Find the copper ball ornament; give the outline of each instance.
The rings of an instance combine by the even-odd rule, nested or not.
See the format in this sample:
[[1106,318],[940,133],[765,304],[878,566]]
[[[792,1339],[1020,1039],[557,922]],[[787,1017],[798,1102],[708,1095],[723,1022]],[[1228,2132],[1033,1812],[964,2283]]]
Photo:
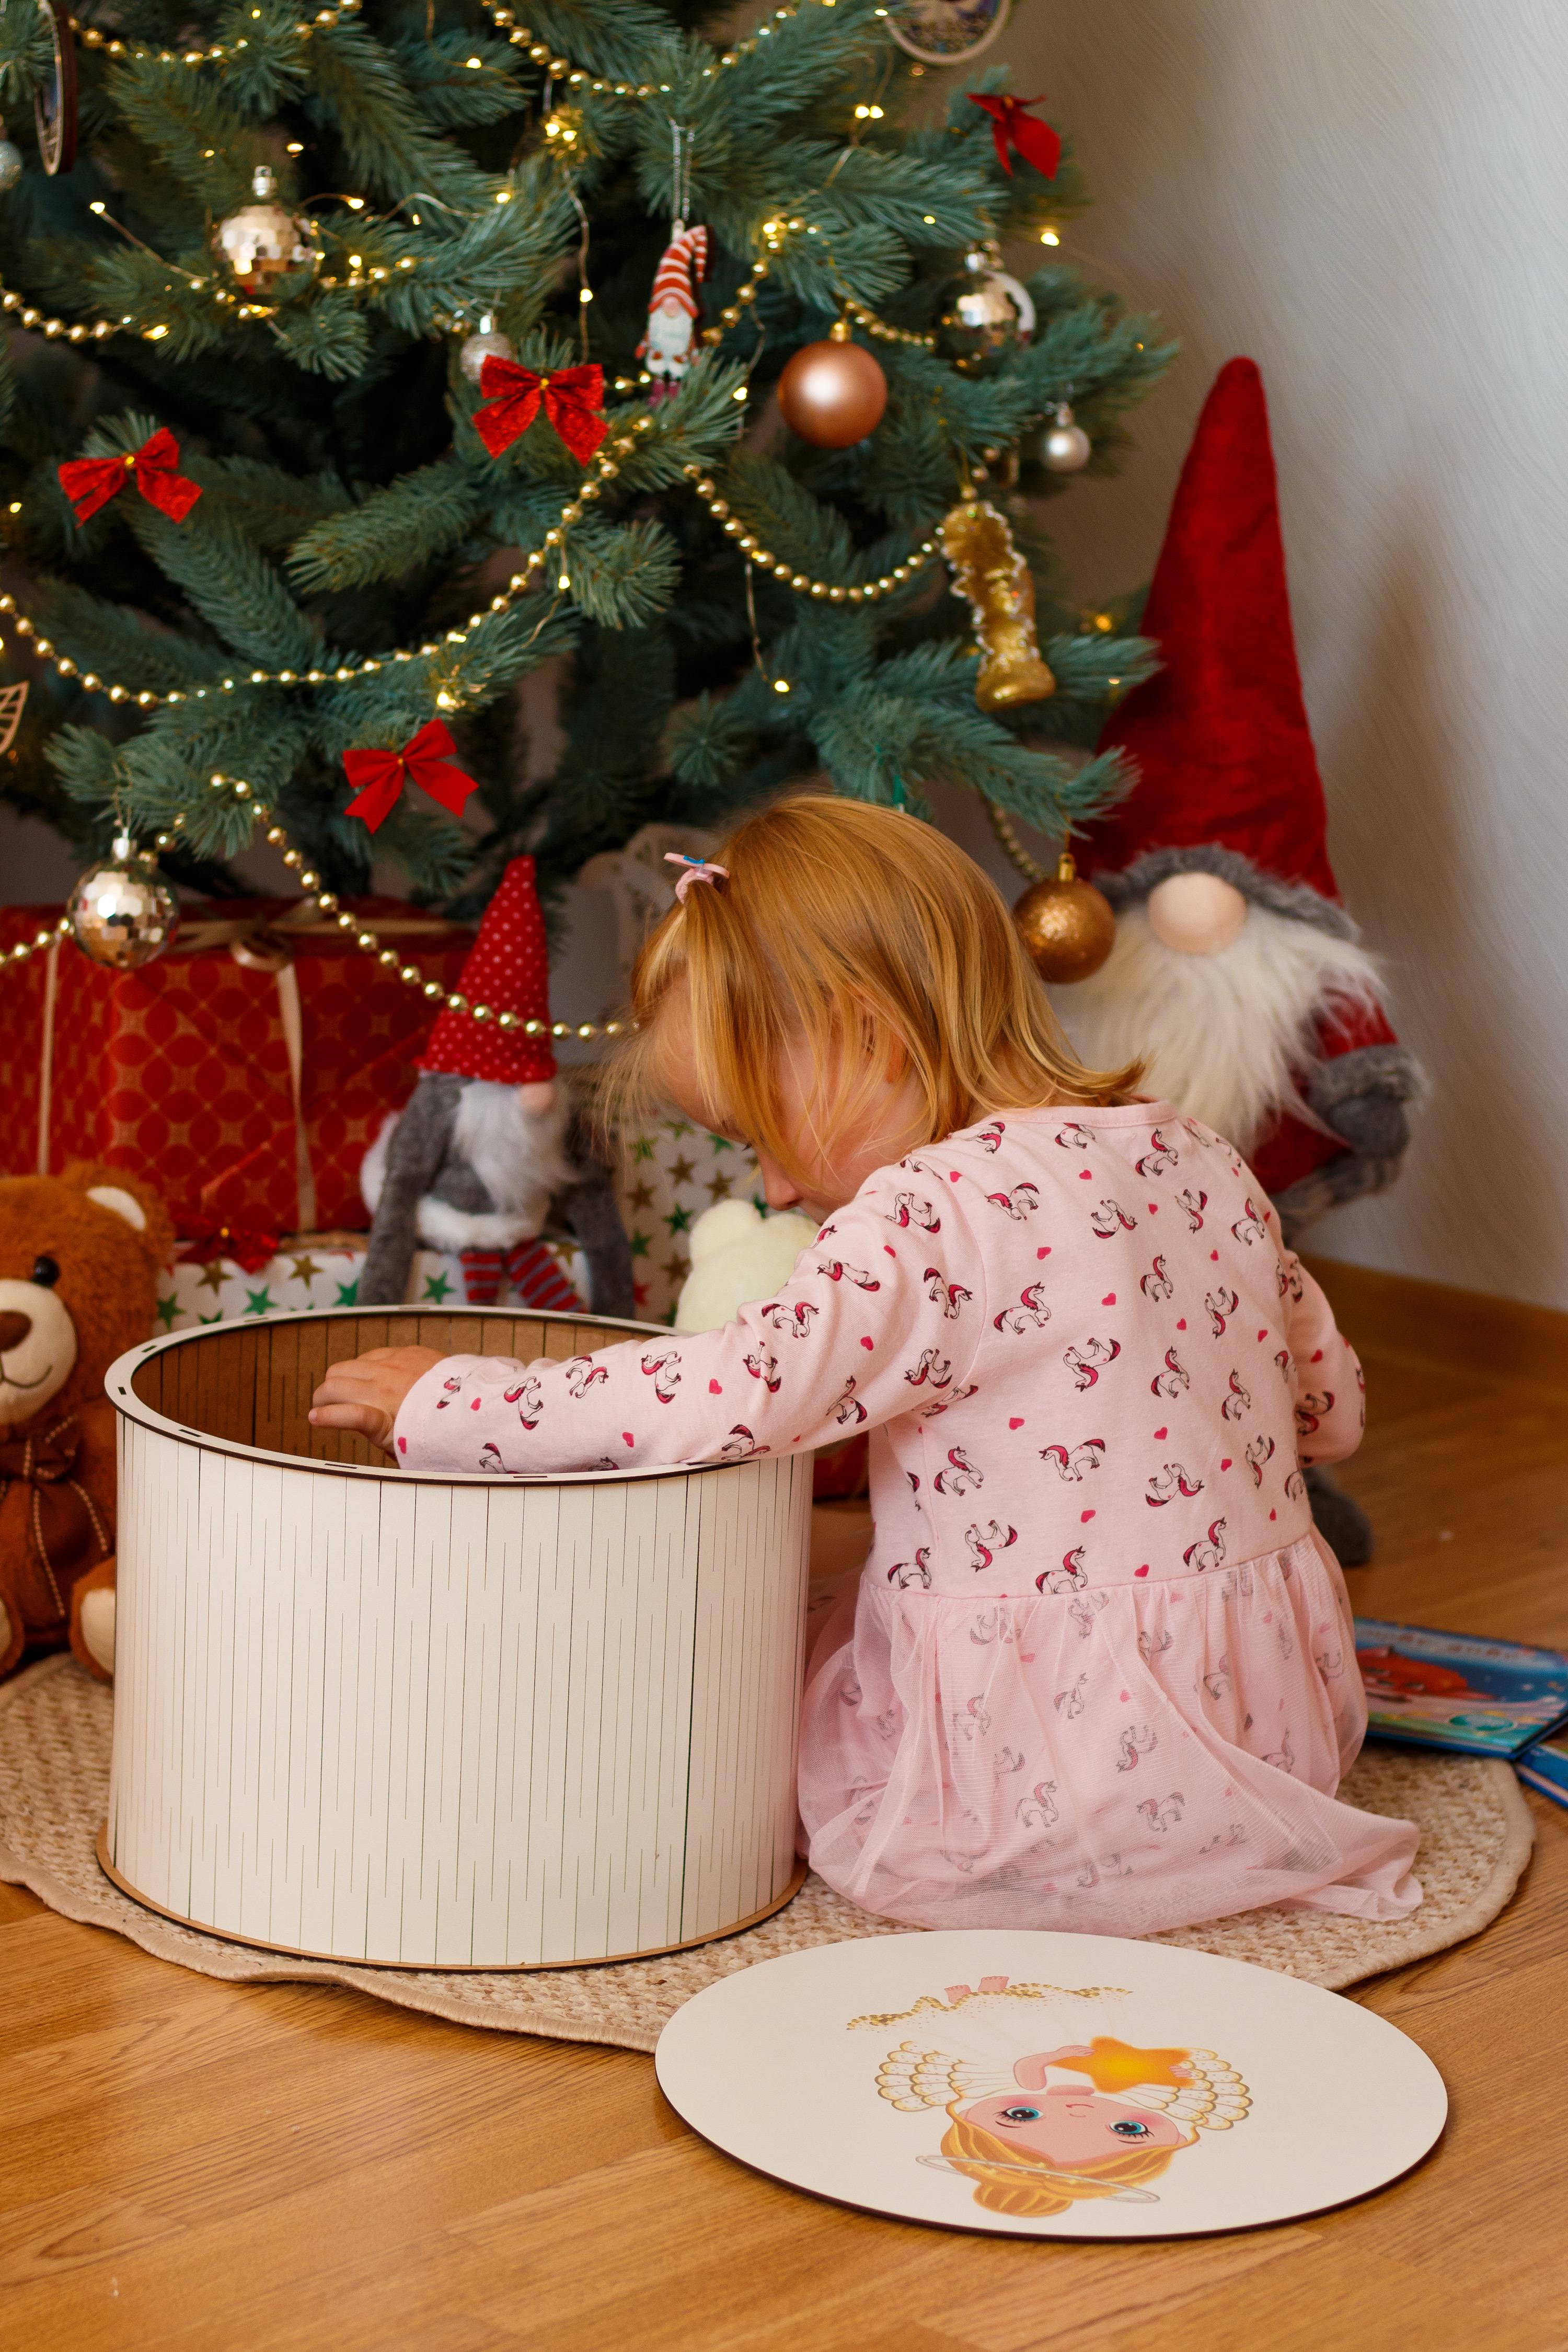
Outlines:
[[1067,984],[1089,978],[1105,963],[1114,942],[1117,919],[1108,900],[1092,885],[1079,878],[1071,855],[1063,852],[1056,874],[1034,884],[1015,902],[1014,919],[1035,966],[1047,983]]
[[124,835],[114,841],[110,858],[81,875],[73,889],[68,909],[75,941],[94,962],[117,971],[132,971],[154,960],[171,944],[178,930],[179,912],[175,894],[157,877]]
[[840,450],[864,439],[876,428],[885,411],[888,389],[884,372],[871,353],[850,340],[841,322],[828,340],[807,345],[795,354],[784,369],[777,386],[780,409],[790,428],[804,440],[818,447]]

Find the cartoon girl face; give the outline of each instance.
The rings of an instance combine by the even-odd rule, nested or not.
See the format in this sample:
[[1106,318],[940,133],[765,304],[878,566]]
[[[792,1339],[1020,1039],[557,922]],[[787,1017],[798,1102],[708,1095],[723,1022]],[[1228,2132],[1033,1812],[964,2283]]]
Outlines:
[[[1069,2168],[1090,2160],[1148,2148],[1175,2148],[1187,2143],[1192,2135],[1180,2124],[1158,2109],[1142,2107],[1095,2091],[1087,2082],[991,2095],[963,2106],[964,2120],[1050,2164]],[[1030,2062],[1023,2061],[1017,2072],[1022,2073]]]

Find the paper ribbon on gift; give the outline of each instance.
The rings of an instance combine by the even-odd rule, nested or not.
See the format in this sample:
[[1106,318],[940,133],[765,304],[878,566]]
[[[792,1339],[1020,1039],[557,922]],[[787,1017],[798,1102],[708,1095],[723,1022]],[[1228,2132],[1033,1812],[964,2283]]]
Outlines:
[[0,1503],[4,1502],[12,1485],[19,1482],[29,1487],[27,1522],[32,1546],[54,1599],[57,1615],[62,1620],[69,1613],[66,1593],[85,1568],[108,1556],[113,1547],[105,1523],[89,1490],[73,1476],[80,1436],[78,1416],[68,1413],[43,1431],[16,1436],[0,1443]]
[[255,1275],[279,1253],[282,1237],[279,1233],[212,1220],[184,1237],[185,1244],[180,1251],[176,1263],[204,1265],[226,1259],[238,1265],[247,1275]]
[[526,431],[542,406],[559,437],[580,464],[586,462],[597,449],[609,429],[602,411],[605,376],[599,364],[586,364],[540,373],[492,355],[484,361],[479,382],[485,404],[475,411],[473,422],[490,455],[499,456]]
[[67,461],[58,467],[59,481],[74,508],[78,524],[83,523],[119,493],[127,480],[133,478],[140,492],[153,507],[175,522],[182,522],[203,493],[199,485],[177,473],[179,447],[171,431],[161,427],[135,451],[121,457]]
[[1009,146],[1049,180],[1055,178],[1061,157],[1061,138],[1049,125],[1034,121],[1026,110],[1043,102],[1043,95],[1028,100],[1011,96],[993,96],[971,92],[970,100],[990,116],[997,157],[1005,172],[1013,174]]
[[455,741],[442,721],[428,720],[398,752],[378,748],[355,748],[344,751],[343,761],[349,782],[358,789],[344,814],[359,816],[374,834],[393,810],[407,778],[453,813],[458,816],[478,782],[454,763]]

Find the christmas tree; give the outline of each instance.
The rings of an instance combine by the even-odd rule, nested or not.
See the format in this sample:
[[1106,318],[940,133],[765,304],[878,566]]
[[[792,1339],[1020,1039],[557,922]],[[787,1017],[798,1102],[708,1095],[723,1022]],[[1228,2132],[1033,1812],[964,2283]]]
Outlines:
[[[1126,782],[1118,757],[1085,761],[1111,699],[1152,667],[1124,611],[1076,614],[1021,496],[1065,487],[1038,459],[1042,428],[1059,464],[1114,464],[1123,416],[1169,360],[1158,331],[1049,256],[1084,194],[1070,152],[993,66],[938,91],[872,0],[805,0],[767,12],[722,47],[733,14],[694,0],[535,0],[521,13],[487,0],[337,0],[302,19],[285,0],[122,0],[74,21],[61,1],[24,0],[1,16],[0,297],[13,331],[0,364],[5,680],[31,686],[0,793],[91,851],[126,832],[176,880],[223,893],[259,818],[313,887],[353,892],[390,854],[414,895],[476,912],[510,855],[532,851],[545,892],[652,817],[709,825],[798,776],[919,809],[931,783],[963,784],[1011,816],[1058,833],[1112,801]],[[518,683],[558,660],[563,745],[552,774],[529,780]],[[1034,572],[1038,654],[1016,612],[1014,539]],[[1026,289],[1006,275],[1001,247],[1045,248]],[[485,826],[464,823],[453,763],[478,781]]]

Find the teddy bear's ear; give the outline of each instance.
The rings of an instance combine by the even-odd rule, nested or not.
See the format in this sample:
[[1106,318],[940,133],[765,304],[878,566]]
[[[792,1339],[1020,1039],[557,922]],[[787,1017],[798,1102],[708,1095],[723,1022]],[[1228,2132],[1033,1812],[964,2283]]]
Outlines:
[[123,1189],[118,1186],[100,1185],[88,1188],[86,1197],[122,1216],[139,1233],[145,1233],[147,1223],[146,1213],[138,1202]]
[[160,1195],[136,1177],[124,1171],[96,1165],[77,1163],[64,1171],[64,1181],[79,1188],[95,1205],[121,1217],[136,1235],[154,1266],[161,1267],[171,1261],[174,1245],[173,1223]]

